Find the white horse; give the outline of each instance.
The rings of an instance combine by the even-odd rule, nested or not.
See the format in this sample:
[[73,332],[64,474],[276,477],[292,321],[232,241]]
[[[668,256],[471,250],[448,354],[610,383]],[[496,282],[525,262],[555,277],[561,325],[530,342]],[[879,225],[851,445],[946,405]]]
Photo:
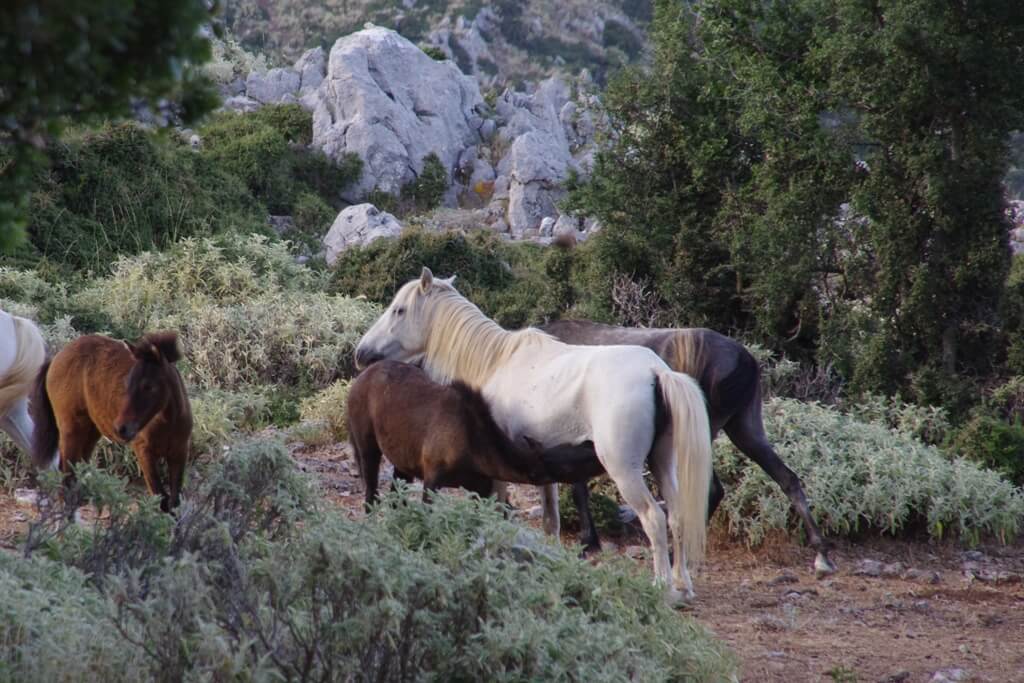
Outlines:
[[[419,363],[436,381],[449,382],[458,379],[482,391],[500,427],[514,440],[530,438],[547,447],[593,441],[597,456],[627,503],[636,510],[653,549],[655,580],[664,584],[673,603],[694,597],[692,581],[686,566],[687,558],[696,563],[702,559],[706,540],[705,524],[711,471],[711,436],[703,394],[694,379],[674,371],[650,349],[637,346],[570,346],[534,328],[507,332],[456,291],[451,280],[435,279],[426,267],[420,278],[404,285],[378,321],[361,338],[354,356],[360,369],[382,358]],[[666,518],[643,480],[643,466],[649,455],[651,468],[667,504],[675,557],[670,577]],[[667,424],[659,431],[658,416]],[[549,489],[547,500],[556,500]]]
[[33,422],[28,413],[28,395],[45,358],[45,344],[38,328],[32,321],[0,310],[0,428],[9,435],[16,444],[26,452],[30,452],[33,433]]

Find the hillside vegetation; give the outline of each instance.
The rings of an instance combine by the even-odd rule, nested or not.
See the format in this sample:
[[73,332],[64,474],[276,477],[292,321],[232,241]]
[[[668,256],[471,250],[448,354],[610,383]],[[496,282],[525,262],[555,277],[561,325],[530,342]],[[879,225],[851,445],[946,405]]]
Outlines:
[[476,61],[459,41],[457,32],[443,43],[465,73],[475,73],[482,77],[498,76],[503,83],[534,82],[559,71],[573,76],[586,67],[601,83],[607,74],[642,57],[645,27],[651,18],[651,0],[602,0],[595,2],[541,0],[484,2],[477,0],[433,0],[411,3],[388,0],[270,0],[227,0],[223,17],[226,25],[248,51],[265,54],[274,62],[291,64],[306,49],[319,46],[329,49],[337,38],[362,28],[366,22],[393,29],[412,41],[429,44],[432,31],[452,29],[459,20],[470,25],[485,8],[490,17],[476,35],[486,44],[489,56]]

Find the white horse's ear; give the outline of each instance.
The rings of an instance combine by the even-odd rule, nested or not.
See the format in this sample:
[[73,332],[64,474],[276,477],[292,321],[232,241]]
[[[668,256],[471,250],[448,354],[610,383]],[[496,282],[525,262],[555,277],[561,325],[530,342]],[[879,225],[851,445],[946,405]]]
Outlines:
[[453,274],[448,278],[444,278],[440,280],[442,282],[450,286],[453,286],[455,281],[457,277],[457,275]]
[[420,282],[421,288],[424,292],[428,290],[431,286],[433,282],[433,275],[431,271],[428,267],[424,266],[422,270],[421,275]]

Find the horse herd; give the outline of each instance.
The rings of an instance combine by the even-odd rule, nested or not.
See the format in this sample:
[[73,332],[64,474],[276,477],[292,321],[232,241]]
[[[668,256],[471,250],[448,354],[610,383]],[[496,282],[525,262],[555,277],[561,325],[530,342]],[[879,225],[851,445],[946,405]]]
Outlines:
[[[508,332],[455,290],[453,279],[439,279],[425,267],[420,277],[405,284],[358,344],[354,356],[361,373],[352,383],[348,399],[349,432],[369,506],[376,498],[381,455],[393,462],[395,480],[423,479],[425,497],[440,487],[455,486],[503,499],[507,482],[540,485],[546,532],[558,535],[557,483],[572,483],[587,550],[600,546],[589,508],[587,480],[606,472],[637,516],[652,545],[655,580],[663,584],[671,602],[682,602],[695,596],[687,562],[699,562],[704,554],[706,521],[720,503],[724,492],[711,464],[711,440],[720,430],[778,483],[805,524],[819,574],[834,572],[827,542],[813,520],[799,479],[781,460],[767,441],[762,420],[759,364],[739,342],[706,329],[629,329],[582,321],[557,321],[541,327]],[[178,506],[192,426],[188,397],[175,363],[183,357],[175,332],[149,333],[133,344],[98,335],[80,336],[47,361],[42,337],[32,321],[0,312],[0,427],[32,455],[35,466],[62,470],[67,486],[73,479],[72,464],[88,459],[100,436],[132,447],[151,494],[160,496],[163,511]],[[666,503],[667,518],[644,481],[644,467],[649,468]],[[159,461],[167,463],[167,487],[160,476]],[[670,531],[674,558],[668,551]]]

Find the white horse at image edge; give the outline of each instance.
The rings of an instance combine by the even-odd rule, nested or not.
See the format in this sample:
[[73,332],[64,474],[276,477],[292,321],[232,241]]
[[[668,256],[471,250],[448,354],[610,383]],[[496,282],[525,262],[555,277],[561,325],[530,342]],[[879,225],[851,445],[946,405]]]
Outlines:
[[46,354],[44,341],[38,327],[30,320],[0,310],[0,429],[7,433],[15,443],[26,452],[30,452],[33,433],[33,423],[28,413],[29,394]]
[[[711,433],[703,394],[693,378],[674,371],[650,349],[637,346],[571,346],[533,328],[507,332],[456,291],[451,280],[436,279],[426,267],[420,278],[403,285],[382,315],[360,340],[356,350],[356,365],[361,368],[381,359],[418,362],[435,381],[447,383],[458,379],[480,390],[491,407],[496,422],[511,439],[531,438],[545,447],[593,442],[597,456],[627,503],[635,509],[652,546],[655,579],[665,585],[670,601],[677,603],[695,596],[686,560],[699,563],[706,545],[706,515],[711,475]],[[668,508],[668,521],[644,481],[643,470],[648,461]],[[675,561],[669,572],[668,535],[671,527]],[[558,505],[552,486],[545,493],[545,506]],[[660,406],[668,424],[659,432],[655,425]]]

